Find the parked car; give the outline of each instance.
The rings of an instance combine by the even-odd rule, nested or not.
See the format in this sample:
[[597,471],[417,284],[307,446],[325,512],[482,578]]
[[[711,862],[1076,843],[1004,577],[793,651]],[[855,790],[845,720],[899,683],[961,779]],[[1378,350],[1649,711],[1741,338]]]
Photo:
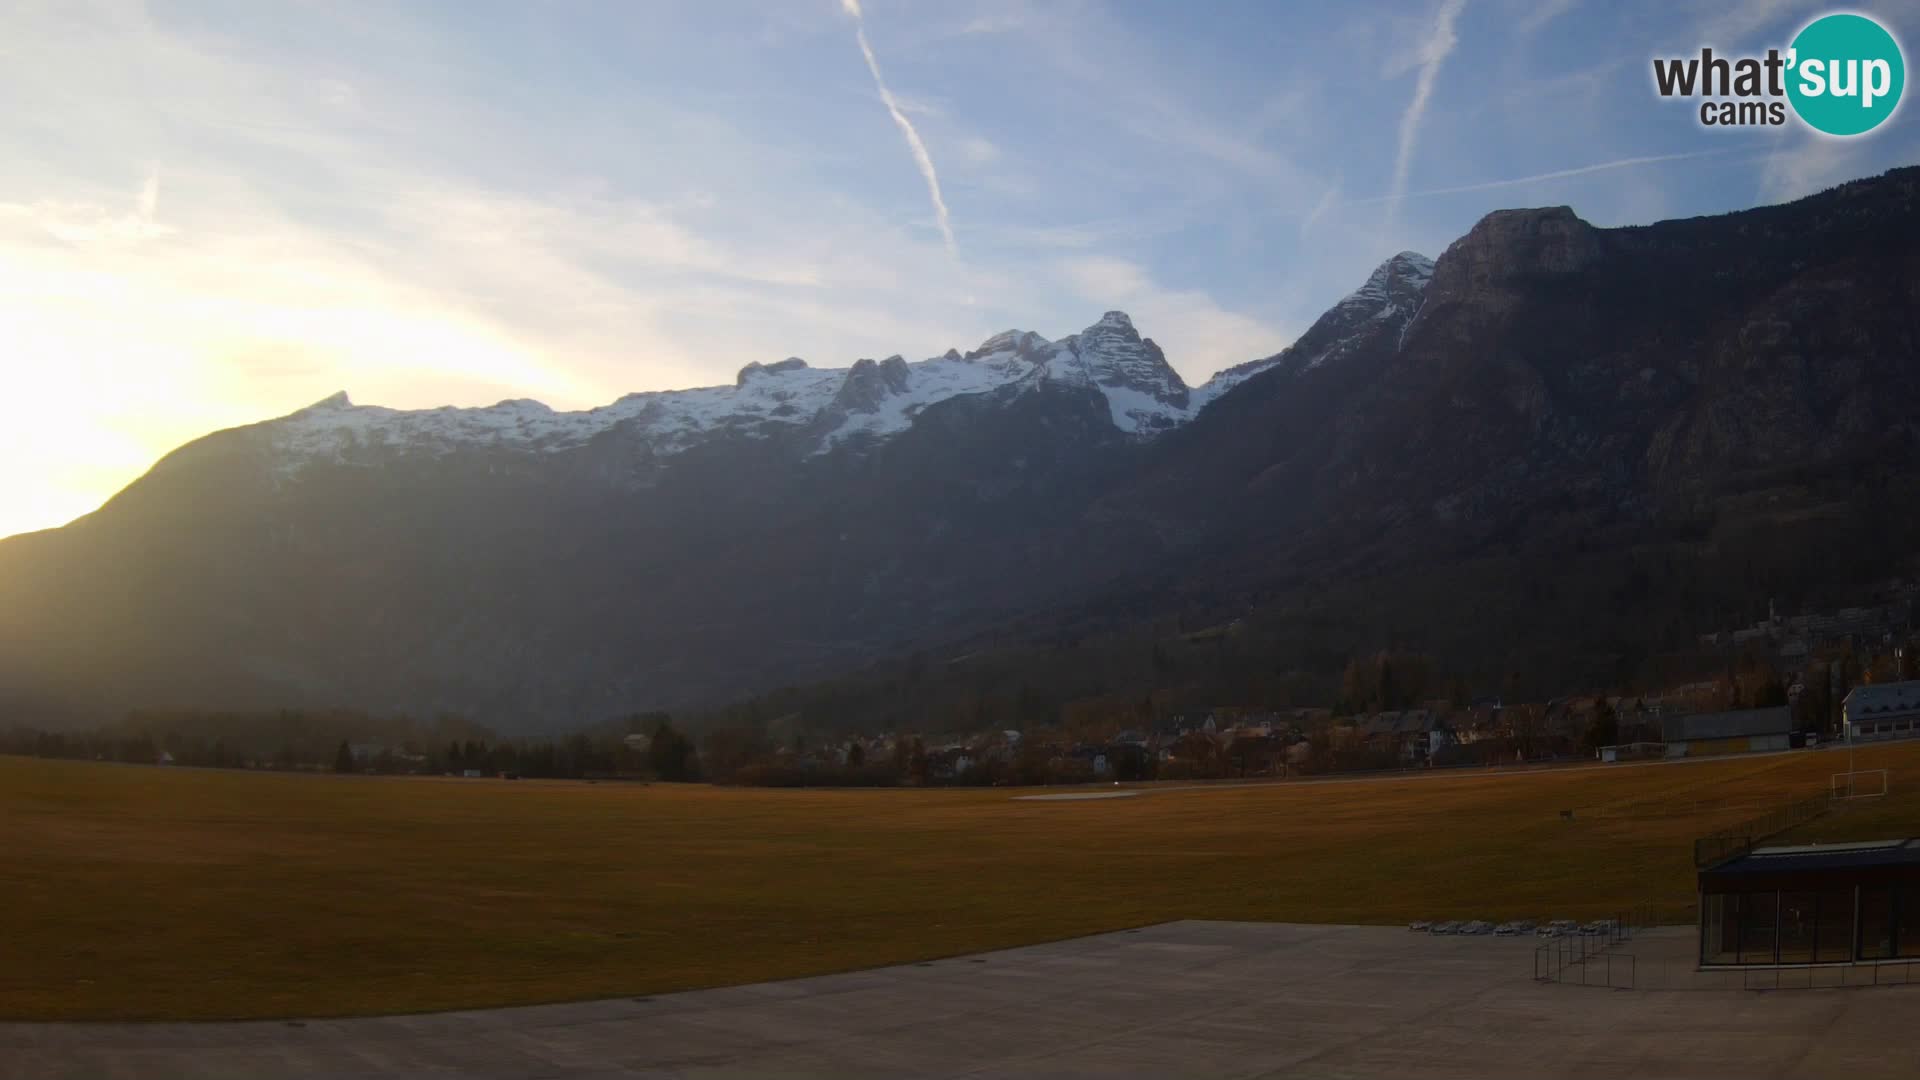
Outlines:
[[1452,935],[1460,932],[1461,922],[1449,920],[1433,924],[1430,933],[1438,935]]
[[1511,924],[1514,930],[1520,934],[1533,934],[1536,930],[1536,921],[1529,919],[1516,920]]
[[1517,932],[1514,924],[1510,922],[1506,922],[1498,924],[1494,927],[1492,933],[1496,936],[1514,936]]
[[1432,928],[1433,924],[1429,921],[1423,920],[1417,920],[1409,923],[1408,930],[1412,932],[1429,932]]
[[1459,932],[1464,935],[1482,935],[1489,934],[1493,928],[1492,924],[1482,920],[1472,920],[1461,925]]

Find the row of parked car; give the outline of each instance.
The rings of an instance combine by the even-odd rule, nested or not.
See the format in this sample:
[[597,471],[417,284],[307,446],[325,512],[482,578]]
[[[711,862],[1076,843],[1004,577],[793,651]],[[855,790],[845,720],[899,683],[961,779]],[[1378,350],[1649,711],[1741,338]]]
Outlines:
[[1607,935],[1614,930],[1614,920],[1608,919],[1595,920],[1584,924],[1568,919],[1555,919],[1542,924],[1532,920],[1520,920],[1495,924],[1484,920],[1455,921],[1417,921],[1410,923],[1408,929],[1413,932],[1425,932],[1437,935],[1482,935],[1503,936],[1534,935],[1543,937],[1594,936]]

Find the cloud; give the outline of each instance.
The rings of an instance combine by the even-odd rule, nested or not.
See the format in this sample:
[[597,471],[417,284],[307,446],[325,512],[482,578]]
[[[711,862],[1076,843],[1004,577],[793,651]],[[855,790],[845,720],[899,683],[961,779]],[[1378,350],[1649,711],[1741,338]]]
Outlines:
[[[0,71],[0,98],[66,102],[43,122],[0,126],[0,337],[15,392],[38,406],[0,432],[0,534],[59,524],[99,504],[168,450],[209,431],[282,414],[342,388],[361,401],[403,408],[487,404],[505,397],[538,397],[558,409],[599,406],[626,392],[723,383],[743,362],[802,353],[832,363],[898,351],[927,356],[979,338],[1043,303],[1027,285],[1043,272],[964,267],[924,228],[889,220],[856,194],[814,184],[805,155],[690,106],[653,106],[654,134],[702,152],[648,174],[659,149],[568,163],[534,149],[549,132],[577,147],[581,129],[522,125],[413,79],[414,65],[351,67],[242,47],[123,8],[91,13],[75,8],[15,27],[35,47]],[[380,110],[360,117],[317,108],[314,88],[344,72]],[[405,38],[405,18],[380,15],[374,38]],[[100,73],[81,94],[70,74],[85,67]],[[551,99],[534,116],[562,115]],[[776,188],[750,178],[791,177]]]
[[1442,0],[1429,35],[1421,49],[1420,62],[1414,95],[1401,118],[1395,163],[1390,190],[1388,221],[1395,214],[1400,196],[1405,192],[1419,128],[1427,108],[1439,70],[1458,42],[1454,27],[1466,0]]
[[971,164],[982,165],[991,163],[1000,157],[1000,149],[991,141],[978,135],[962,139],[959,145],[962,157]]
[[1189,385],[1197,385],[1223,368],[1278,352],[1295,336],[1292,332],[1247,315],[1224,309],[1204,290],[1164,288],[1141,264],[1122,258],[1088,256],[1064,260],[1057,269],[1071,290],[1089,302],[1089,310],[1119,308],[1128,311],[1142,335],[1153,338]]
[[1862,174],[1865,141],[1826,138],[1810,132],[1778,135],[1761,169],[1757,200],[1764,204],[1781,203],[1808,196]]
[[159,192],[158,171],[149,171],[133,200],[132,209],[122,212],[96,203],[55,200],[40,200],[30,204],[0,202],[0,240],[48,238],[78,249],[129,247],[169,237],[177,230],[156,220]]
[[961,28],[960,33],[967,35],[980,35],[1006,33],[1024,29],[1028,22],[1022,14],[1015,12],[1005,12],[997,14],[984,15],[973,18]]
[[159,183],[157,170],[149,172],[143,183],[137,199],[137,206],[142,223],[151,226],[156,215],[158,203]]
[[842,0],[842,9],[856,21],[856,37],[880,98],[905,138],[916,164],[926,183],[937,225],[949,253],[957,256],[957,248],[951,226],[948,208],[943,197],[939,180],[933,161],[921,137],[888,88],[864,29],[864,22],[859,0]]
[[1808,11],[1810,0],[1746,0],[1742,3],[1725,5],[1707,5],[1712,14],[1701,22],[1699,31],[1703,44],[1723,49],[1744,43],[1760,31],[1773,28],[1794,11]]
[[1301,222],[1300,231],[1303,235],[1312,230],[1333,206],[1340,205],[1341,186],[1337,177],[1328,187]]
[[1387,195],[1348,200],[1339,205],[1354,206],[1396,203],[1404,199],[1457,194],[1520,186],[1608,171],[1661,163],[1719,156],[1735,152],[1733,147],[1700,151],[1631,157],[1523,176],[1484,181],[1461,185],[1391,193]]
[[1517,35],[1524,37],[1536,34],[1549,23],[1572,11],[1580,0],[1539,0],[1512,24]]

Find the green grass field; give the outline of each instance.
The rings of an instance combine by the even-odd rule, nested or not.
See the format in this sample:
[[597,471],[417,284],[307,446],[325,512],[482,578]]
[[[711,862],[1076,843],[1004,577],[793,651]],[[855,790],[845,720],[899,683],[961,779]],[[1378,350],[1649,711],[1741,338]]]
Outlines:
[[[1692,918],[1691,838],[1795,797],[1823,792],[1842,754],[1802,753],[1681,765],[1175,790],[1101,802],[1014,802],[1007,790],[737,790],[702,787],[315,776],[178,770],[0,758],[1,1018],[199,1018],[386,1013],[630,995],[828,972],[1049,940],[1180,918],[1382,923],[1434,917],[1593,917],[1652,900],[1674,921]],[[1860,767],[1891,767],[1895,795],[1837,816],[1828,825],[1920,834],[1920,744],[1860,752]]]

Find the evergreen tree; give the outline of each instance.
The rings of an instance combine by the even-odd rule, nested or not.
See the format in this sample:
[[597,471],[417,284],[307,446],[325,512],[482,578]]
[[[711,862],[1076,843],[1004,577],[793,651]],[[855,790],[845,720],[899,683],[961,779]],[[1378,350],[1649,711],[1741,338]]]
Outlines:
[[1603,746],[1616,745],[1619,739],[1618,720],[1614,710],[1604,697],[1596,699],[1585,741],[1589,749],[1596,749]]
[[337,773],[352,773],[357,771],[356,763],[349,744],[346,740],[342,740],[337,749],[333,769]]
[[659,779],[670,781],[690,781],[695,771],[696,757],[692,741],[673,728],[669,721],[662,720],[652,736],[649,747],[650,764]]

